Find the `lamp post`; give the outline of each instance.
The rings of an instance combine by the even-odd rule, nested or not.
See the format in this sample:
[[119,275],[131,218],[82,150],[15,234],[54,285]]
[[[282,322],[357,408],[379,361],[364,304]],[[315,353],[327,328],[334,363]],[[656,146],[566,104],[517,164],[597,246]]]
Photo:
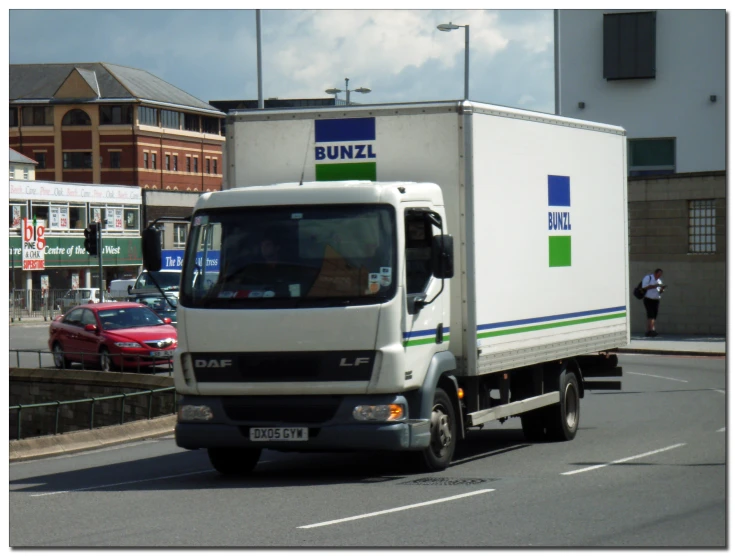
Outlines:
[[337,93],[344,92],[346,93],[346,105],[350,106],[350,92],[356,92],[364,94],[370,93],[371,89],[365,87],[361,87],[356,89],[351,90],[348,88],[349,78],[345,78],[345,89],[331,88],[324,91],[329,94],[334,94],[336,99]]
[[256,39],[257,61],[257,76],[258,98],[258,108],[263,110],[264,106],[262,84],[262,69],[261,46],[261,18],[260,9],[256,9]]
[[458,25],[450,23],[448,24],[441,24],[437,26],[437,29],[441,31],[447,32],[464,27],[465,29],[465,61],[464,84],[464,99],[469,100],[469,38],[470,28],[469,24],[465,25]]

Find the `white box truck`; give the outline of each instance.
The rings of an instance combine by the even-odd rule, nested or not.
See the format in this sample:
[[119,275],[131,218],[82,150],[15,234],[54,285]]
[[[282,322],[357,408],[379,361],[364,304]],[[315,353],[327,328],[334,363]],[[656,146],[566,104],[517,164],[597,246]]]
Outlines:
[[[570,440],[576,435],[585,388],[619,389],[619,380],[591,381],[590,377],[622,377],[613,349],[629,343],[627,250],[626,141],[623,128],[467,101],[230,113],[227,123],[227,154],[230,190],[203,194],[194,208],[186,251],[178,311],[178,345],[173,372],[179,399],[176,444],[187,449],[207,448],[212,465],[222,473],[250,473],[264,449],[291,451],[402,450],[426,471],[448,467],[457,444],[473,427],[518,416],[529,440]],[[156,270],[160,255],[154,229],[143,239],[147,267]],[[210,255],[220,260],[216,274],[196,264]]]

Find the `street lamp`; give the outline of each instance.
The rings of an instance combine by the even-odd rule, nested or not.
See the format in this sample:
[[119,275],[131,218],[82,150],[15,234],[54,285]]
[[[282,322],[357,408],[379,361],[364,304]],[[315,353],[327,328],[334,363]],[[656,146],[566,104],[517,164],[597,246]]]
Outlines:
[[350,92],[356,92],[364,94],[372,92],[370,88],[362,87],[355,89],[351,90],[348,88],[349,78],[345,78],[345,90],[341,90],[343,89],[331,88],[324,91],[329,94],[334,94],[336,99],[336,94],[342,92],[346,92],[346,103],[349,107],[350,103]]
[[468,101],[469,95],[469,36],[470,28],[469,24],[465,25],[458,25],[450,23],[448,24],[441,24],[437,26],[437,29],[441,31],[447,32],[464,27],[465,29],[465,72],[464,79],[465,77],[464,90],[464,99]]

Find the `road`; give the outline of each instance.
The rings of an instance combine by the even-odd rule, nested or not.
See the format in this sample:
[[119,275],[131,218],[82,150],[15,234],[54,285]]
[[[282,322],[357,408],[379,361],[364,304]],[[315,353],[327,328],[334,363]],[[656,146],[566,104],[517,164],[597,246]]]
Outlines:
[[517,418],[473,432],[459,448],[451,468],[437,474],[412,474],[400,470],[393,454],[293,454],[265,451],[252,478],[223,478],[211,469],[204,451],[187,452],[178,448],[170,437],[85,453],[9,465],[11,547],[84,546],[141,547],[145,546],[334,547],[726,547],[726,371],[723,359],[628,355],[619,357],[625,373],[622,392],[589,392],[582,401],[580,431],[571,443],[526,443]]

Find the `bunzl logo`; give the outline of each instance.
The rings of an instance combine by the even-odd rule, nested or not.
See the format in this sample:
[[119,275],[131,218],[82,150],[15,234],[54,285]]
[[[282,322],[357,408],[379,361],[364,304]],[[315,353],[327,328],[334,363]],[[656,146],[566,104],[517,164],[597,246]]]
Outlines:
[[570,214],[571,210],[570,177],[548,175],[548,225],[549,237],[548,245],[549,267],[568,267],[572,266],[571,253],[571,233],[572,227]]
[[363,180],[375,181],[377,177],[376,161],[377,157],[375,138],[376,139],[375,117],[361,118],[315,120],[315,169],[316,181]]

